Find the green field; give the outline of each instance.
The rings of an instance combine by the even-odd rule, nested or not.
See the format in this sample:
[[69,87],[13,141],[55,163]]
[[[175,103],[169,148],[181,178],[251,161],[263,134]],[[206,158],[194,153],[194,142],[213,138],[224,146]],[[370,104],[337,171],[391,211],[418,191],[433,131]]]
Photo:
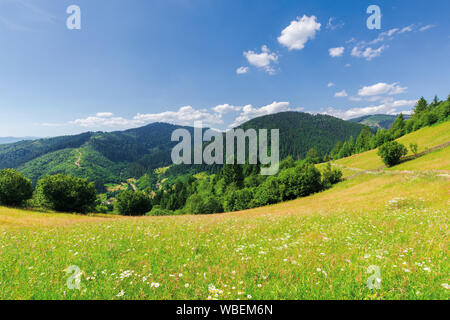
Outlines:
[[[347,175],[360,173],[322,193],[272,206],[239,212],[211,215],[132,218],[94,215],[88,216],[34,212],[0,207],[0,299],[444,299],[449,299],[448,235],[450,196],[450,180],[449,147],[385,170],[375,150],[336,161]],[[418,143],[420,152],[450,141],[450,122],[425,128],[399,139],[403,144]],[[81,290],[71,290],[67,285],[71,275],[65,272],[70,265],[80,267]],[[367,282],[373,283],[373,278],[380,278],[380,288],[367,288]],[[378,275],[369,270],[380,270]]]

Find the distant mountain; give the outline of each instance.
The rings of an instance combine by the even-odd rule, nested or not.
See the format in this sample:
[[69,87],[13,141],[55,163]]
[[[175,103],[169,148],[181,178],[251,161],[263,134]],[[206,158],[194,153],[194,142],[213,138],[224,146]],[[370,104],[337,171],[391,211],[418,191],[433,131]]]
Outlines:
[[[399,115],[390,115],[378,114],[376,115],[369,115],[356,118],[348,120],[348,121],[357,123],[371,127],[388,129],[392,127],[392,125],[398,116]],[[404,114],[405,119],[409,119],[409,116],[405,115]]]
[[6,144],[13,143],[21,141],[31,140],[35,140],[39,138],[36,137],[0,137],[0,144]]
[[[62,173],[70,174],[86,178],[96,182],[97,187],[100,191],[105,183],[117,183],[131,177],[137,178],[158,168],[172,165],[171,154],[172,149],[178,142],[171,142],[171,135],[174,130],[181,128],[187,129],[192,135],[194,128],[161,123],[153,123],[143,127],[123,131],[109,132],[87,132],[82,134],[29,141],[22,141],[10,144],[0,145],[0,168],[15,168],[21,171],[34,182],[44,175]],[[337,141],[345,141],[351,136],[357,137],[364,125],[346,121],[326,115],[314,115],[297,112],[283,112],[254,119],[242,124],[240,128],[269,129],[280,129],[280,157],[284,158],[290,154],[295,158],[304,157],[310,148],[314,147],[321,155],[328,153],[333,148]],[[177,175],[189,172],[208,169],[212,166],[177,166],[174,171]]]

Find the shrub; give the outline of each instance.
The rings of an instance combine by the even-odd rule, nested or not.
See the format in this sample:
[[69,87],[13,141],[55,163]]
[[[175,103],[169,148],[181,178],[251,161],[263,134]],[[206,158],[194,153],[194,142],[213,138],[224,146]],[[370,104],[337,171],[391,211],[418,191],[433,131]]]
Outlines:
[[194,194],[189,197],[186,203],[186,209],[187,213],[196,214],[207,214],[218,213],[223,212],[223,208],[219,200],[215,196],[211,195],[207,195],[203,197],[198,194]]
[[0,171],[0,204],[11,206],[19,206],[32,197],[33,189],[31,181],[18,172],[13,169],[5,169]]
[[152,209],[152,202],[149,196],[145,192],[141,191],[137,191],[135,192],[130,190],[126,190],[120,193],[119,193],[116,199],[117,201],[117,207],[120,214],[128,216],[135,216],[144,215]]
[[105,214],[109,212],[109,210],[108,206],[100,204],[101,205],[96,205],[95,207],[95,211],[96,213],[100,213]]
[[51,208],[57,211],[68,212],[74,212],[85,213],[94,208],[97,193],[93,183],[83,179],[68,175],[58,174],[59,175],[47,176],[39,180],[37,186],[37,197],[40,204]]
[[389,167],[391,167],[399,163],[401,158],[405,155],[407,154],[407,150],[405,146],[395,141],[391,141],[391,142],[386,143],[381,146],[378,151],[378,155],[382,158],[383,162]]
[[161,208],[161,206],[157,205],[155,206],[154,206],[150,212],[146,213],[146,215],[151,216],[165,216],[174,215],[174,213],[173,211]]
[[224,204],[225,210],[230,212],[234,211],[238,211],[248,209],[250,208],[250,203],[252,202],[253,198],[253,189],[245,188],[246,189],[237,190],[230,192],[225,196],[225,200]]
[[277,177],[272,176],[268,178],[261,185],[257,187],[254,193],[253,206],[264,206],[277,203],[281,201],[281,199]]
[[289,169],[283,171],[279,174],[278,178],[279,190],[282,201],[295,199],[299,197],[304,197],[322,190],[323,188],[321,174],[313,164],[305,163],[305,164]]
[[332,169],[330,163],[328,163],[322,175],[322,182],[324,187],[328,188],[342,180],[342,176],[343,174],[341,170],[337,169]]

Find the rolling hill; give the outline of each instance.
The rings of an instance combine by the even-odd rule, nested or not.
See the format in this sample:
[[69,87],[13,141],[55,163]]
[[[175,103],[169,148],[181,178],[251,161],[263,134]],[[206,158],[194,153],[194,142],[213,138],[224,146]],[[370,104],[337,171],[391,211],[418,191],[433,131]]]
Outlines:
[[[0,145],[0,168],[15,168],[21,171],[34,182],[44,175],[49,174],[64,173],[86,178],[95,182],[99,191],[105,183],[119,183],[128,178],[137,178],[158,168],[167,166],[171,164],[171,150],[178,142],[171,142],[171,135],[174,130],[184,128],[193,133],[193,127],[185,127],[162,123],[154,123],[143,127],[123,131],[109,132],[89,132],[72,136],[66,136],[30,141],[23,141],[12,144]],[[334,146],[338,140],[344,141],[350,137],[359,135],[362,125],[323,115],[313,115],[297,112],[286,112],[253,119],[243,124],[240,128],[267,129],[280,129],[280,154],[281,158],[291,155],[296,158],[305,156],[308,150],[313,147],[322,155],[328,153]],[[192,169],[191,165],[174,170],[179,174]],[[196,170],[205,170],[202,166]]]
[[[450,141],[450,128],[448,122],[418,130],[399,139],[402,143],[417,142],[421,151],[436,149],[422,156],[388,169],[379,164],[376,152],[371,151],[333,162],[351,172],[359,172],[324,192],[271,206],[224,214],[133,218],[102,215],[87,216],[37,212],[0,207],[0,299],[244,299],[255,300],[278,299],[351,299],[359,300],[436,299],[448,300],[448,244],[450,169],[449,157],[450,147],[438,147]],[[67,290],[65,285],[69,276],[63,271],[72,264],[82,269],[81,290]],[[368,287],[377,276],[380,281],[378,290]]]

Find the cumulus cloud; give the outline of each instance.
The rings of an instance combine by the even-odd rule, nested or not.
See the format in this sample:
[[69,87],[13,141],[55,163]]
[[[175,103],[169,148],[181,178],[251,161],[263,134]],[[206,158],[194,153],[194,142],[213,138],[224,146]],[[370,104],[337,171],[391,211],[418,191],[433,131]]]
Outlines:
[[239,74],[244,74],[248,73],[249,69],[250,68],[246,67],[242,66],[243,67],[239,67],[236,71],[236,74],[241,75]]
[[126,119],[122,117],[117,117],[109,116],[107,117],[101,116],[95,115],[97,116],[88,116],[87,118],[77,119],[69,123],[77,125],[84,127],[133,127],[139,124],[132,119]]
[[345,50],[345,48],[343,47],[338,47],[334,48],[330,48],[329,51],[329,55],[332,57],[338,57],[342,56]]
[[270,49],[265,45],[261,47],[262,52],[258,53],[254,51],[248,51],[243,53],[248,62],[252,65],[265,70],[268,74],[274,74],[275,71],[272,65],[274,63],[278,63],[278,55],[270,51]]
[[330,84],[329,82],[327,86],[330,88],[330,87],[334,87],[336,85],[334,83],[330,82]]
[[[344,119],[349,119],[372,114],[398,114],[401,112],[405,113],[409,113],[411,109],[417,104],[417,100],[398,100],[384,103],[379,105],[371,106],[360,108],[353,108],[345,111],[337,109],[332,108],[328,108],[327,111],[321,113],[327,114]],[[404,108],[410,108],[405,110]],[[404,110],[398,110],[402,108]]]
[[219,113],[214,113],[207,110],[199,110],[189,106],[185,106],[176,111],[169,111],[158,113],[149,113],[143,114],[139,113],[131,119],[127,119],[122,117],[115,117],[112,113],[106,112],[98,113],[94,116],[90,116],[72,121],[69,123],[85,127],[94,127],[98,128],[109,127],[135,127],[144,125],[153,122],[163,122],[181,125],[192,125],[197,121],[201,121],[206,125],[223,124],[222,115]]
[[290,109],[290,102],[276,102],[276,101],[271,104],[259,108],[255,108],[251,105],[248,105],[243,108],[239,116],[235,119],[234,123],[230,125],[231,128],[248,121],[253,118],[276,113],[280,112],[289,111]]
[[148,114],[137,114],[134,118],[135,121],[148,122],[161,122],[174,123],[184,125],[191,125],[197,121],[201,121],[208,125],[211,124],[223,124],[221,117],[206,110],[201,110],[195,109],[191,106],[183,106],[177,111],[168,111],[160,113]]
[[301,18],[297,17],[296,20],[291,21],[290,25],[286,27],[278,38],[279,43],[286,47],[290,50],[302,50],[308,40],[314,39],[316,32],[320,30],[321,24],[317,22],[315,16],[309,17],[305,15]]
[[96,117],[112,117],[114,114],[110,112],[100,112],[96,114]]
[[402,87],[396,83],[389,84],[381,82],[370,86],[366,86],[359,90],[358,93],[359,96],[367,97],[371,96],[388,95],[395,95],[400,94],[406,92],[407,88],[408,87]]
[[384,44],[377,49],[373,49],[370,47],[364,48],[366,49],[361,49],[357,46],[355,46],[352,50],[351,55],[355,57],[361,58],[365,58],[368,62],[374,58],[380,56],[383,51],[386,47]]
[[342,90],[344,91],[336,92],[334,96],[337,97],[347,97],[348,95],[346,91],[347,90]]
[[220,114],[226,114],[231,112],[238,111],[242,110],[244,108],[241,106],[234,106],[227,104],[221,104],[223,105],[218,105],[211,109],[214,111]]

